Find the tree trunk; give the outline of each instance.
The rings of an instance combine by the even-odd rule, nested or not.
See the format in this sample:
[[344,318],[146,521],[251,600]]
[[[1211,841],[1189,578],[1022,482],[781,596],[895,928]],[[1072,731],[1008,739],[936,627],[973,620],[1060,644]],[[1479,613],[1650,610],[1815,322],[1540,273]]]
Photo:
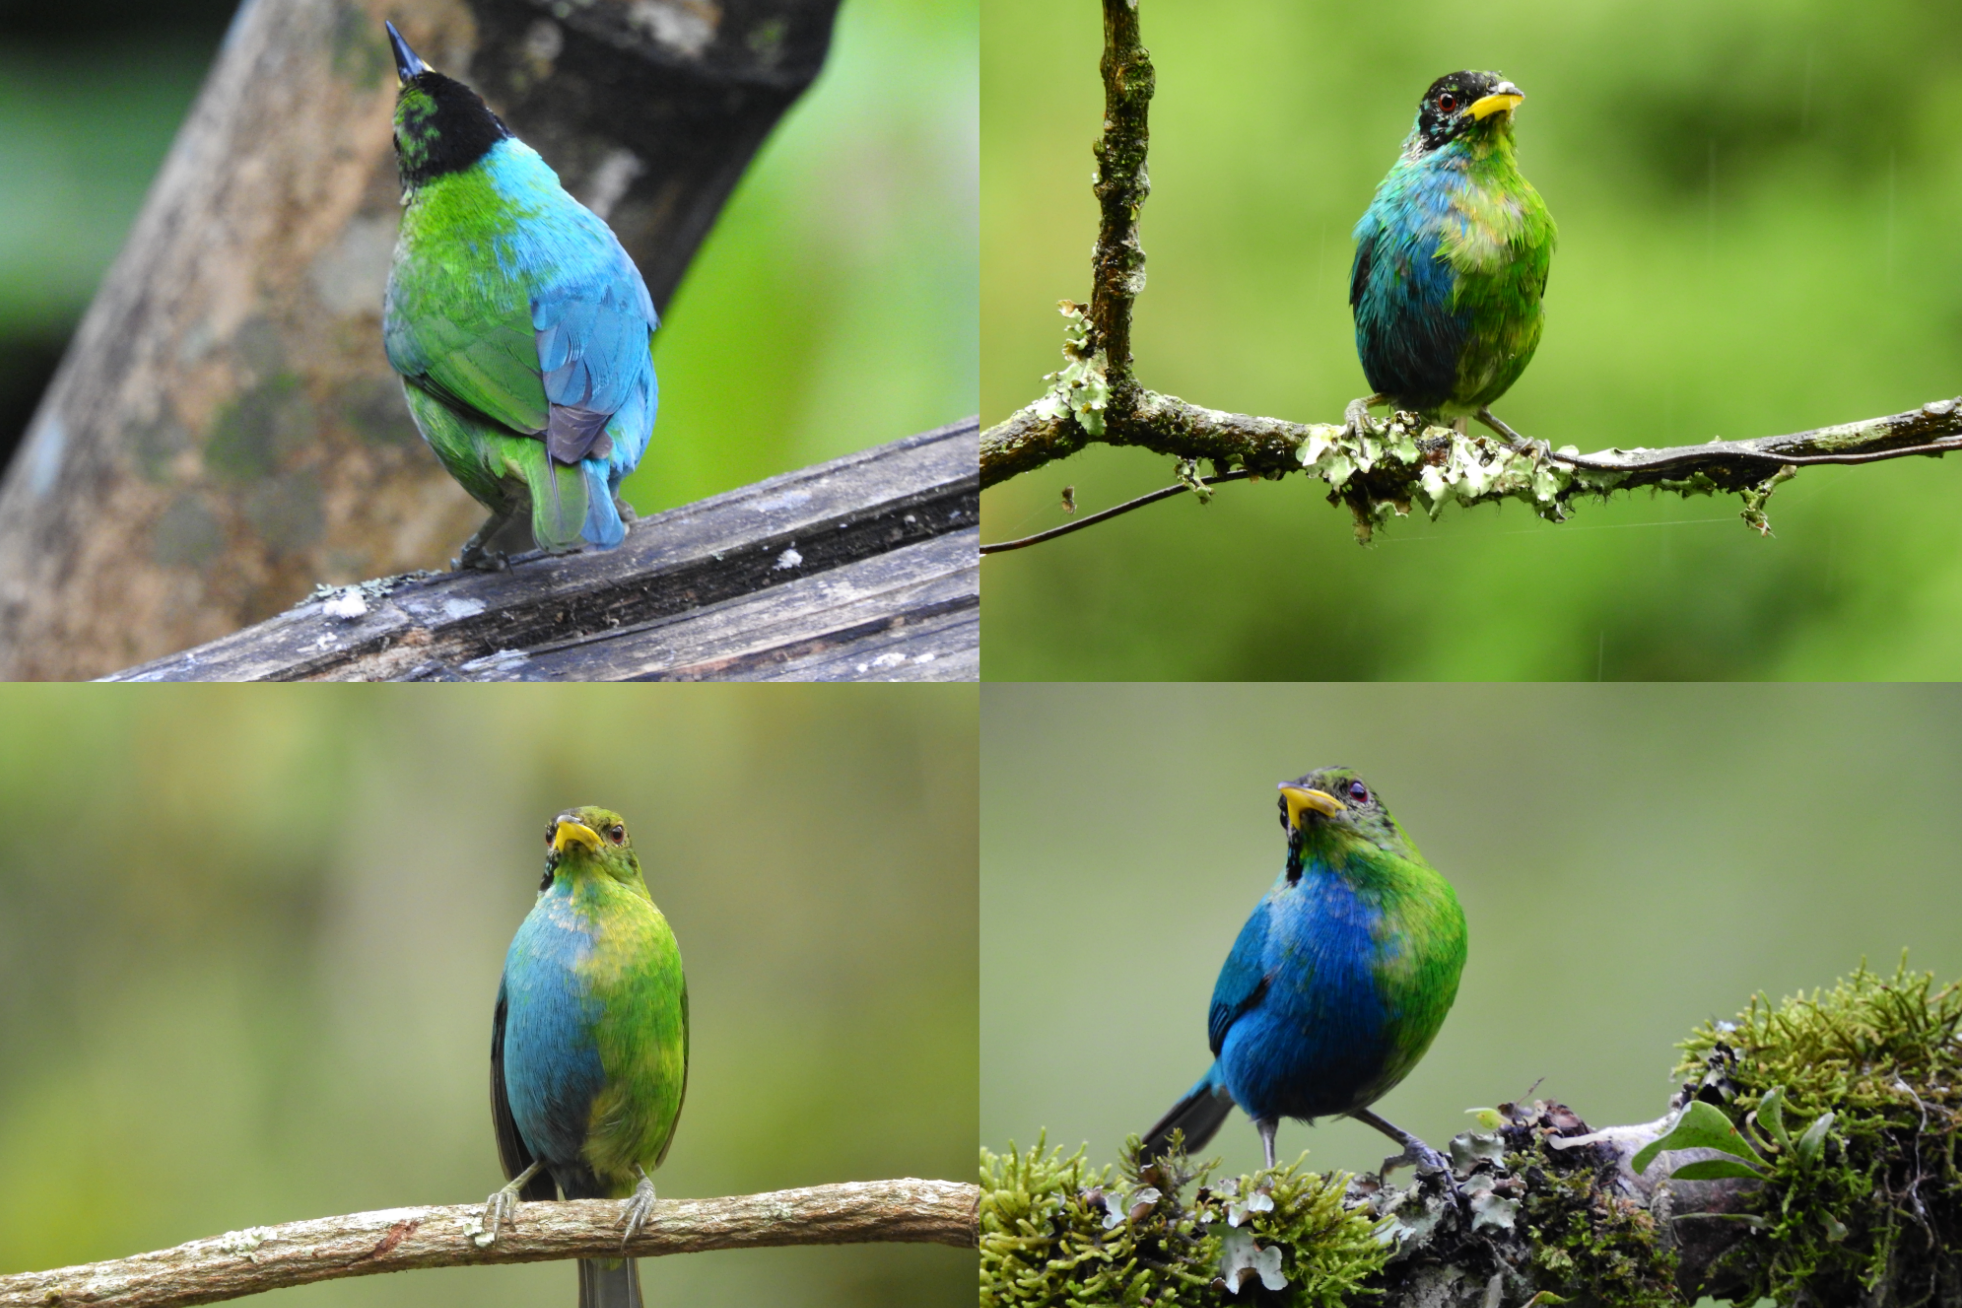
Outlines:
[[484,515],[421,445],[380,347],[379,317],[399,206],[390,124],[396,81],[381,22],[388,16],[433,66],[468,80],[515,131],[554,165],[569,190],[609,220],[663,306],[741,172],[776,120],[819,71],[828,45],[836,0],[247,0],[121,254],[82,323],[0,490],[0,677],[88,678],[211,639],[284,609],[321,580],[346,581],[441,565]]

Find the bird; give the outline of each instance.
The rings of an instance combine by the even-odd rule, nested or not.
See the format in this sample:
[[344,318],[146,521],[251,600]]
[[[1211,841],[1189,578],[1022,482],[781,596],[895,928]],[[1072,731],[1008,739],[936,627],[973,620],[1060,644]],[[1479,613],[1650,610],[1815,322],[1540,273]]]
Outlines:
[[[521,1201],[585,1198],[625,1199],[623,1246],[647,1221],[657,1197],[649,1174],[666,1158],[685,1098],[689,1043],[689,995],[675,935],[650,894],[623,819],[605,808],[579,807],[560,812],[547,826],[545,874],[535,903],[509,945],[494,1010],[491,1049],[492,1115],[500,1161],[509,1183],[488,1198],[482,1224],[490,1243]],[[640,1308],[642,1301],[635,1261],[624,1258],[579,1260],[579,1308]]]
[[615,501],[621,480],[638,465],[649,443],[659,396],[650,347],[658,318],[643,278],[607,224],[563,189],[555,172],[505,125],[467,85],[429,68],[387,22],[399,79],[393,134],[404,207],[384,300],[383,343],[419,431],[451,475],[492,514],[452,566],[502,569],[527,520],[531,542],[548,554],[620,545],[633,510]]
[[1543,300],[1557,231],[1545,204],[1516,166],[1513,114],[1525,96],[1516,85],[1491,72],[1461,71],[1438,78],[1424,94],[1405,146],[1352,232],[1355,245],[1349,295],[1361,365],[1373,395],[1352,401],[1344,414],[1352,436],[1364,432],[1369,406],[1385,403],[1430,417],[1477,418],[1522,452],[1547,447],[1518,435],[1489,409],[1517,381],[1537,349],[1543,326]]
[[1467,924],[1452,886],[1432,868],[1375,792],[1349,767],[1313,771],[1277,788],[1288,850],[1282,871],[1240,931],[1217,978],[1207,1024],[1214,1064],[1144,1137],[1140,1156],[1154,1160],[1171,1152],[1171,1137],[1178,1131],[1188,1152],[1205,1146],[1236,1104],[1255,1122],[1269,1170],[1274,1166],[1278,1120],[1348,1116],[1374,1127],[1403,1146],[1384,1168],[1409,1161],[1422,1173],[1450,1171],[1438,1151],[1370,1110],[1415,1067],[1436,1037],[1456,995],[1467,952]]

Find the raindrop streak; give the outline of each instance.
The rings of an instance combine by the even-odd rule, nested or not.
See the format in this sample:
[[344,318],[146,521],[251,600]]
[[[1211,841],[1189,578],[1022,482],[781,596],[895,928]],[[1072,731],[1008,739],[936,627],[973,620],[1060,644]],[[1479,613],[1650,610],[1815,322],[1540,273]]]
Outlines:
[[1897,182],[1896,149],[1890,146],[1885,249],[1885,283],[1891,288],[1894,271],[1895,219]]
[[1809,43],[1806,53],[1802,92],[1800,134],[1804,135],[1809,128],[1810,105],[1815,51],[1817,46]]
[[1328,224],[1325,218],[1321,225],[1318,250],[1315,301],[1318,305],[1322,302],[1323,288],[1325,283],[1326,241]]
[[1708,142],[1706,254],[1710,272],[1714,273],[1715,257],[1716,178],[1717,174],[1717,145],[1712,137]]

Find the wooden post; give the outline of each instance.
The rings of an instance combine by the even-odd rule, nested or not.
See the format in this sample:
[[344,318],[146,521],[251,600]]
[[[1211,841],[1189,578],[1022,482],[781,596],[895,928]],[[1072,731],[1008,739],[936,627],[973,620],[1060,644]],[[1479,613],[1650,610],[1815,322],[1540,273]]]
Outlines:
[[434,66],[468,79],[511,126],[556,167],[569,190],[608,217],[662,305],[764,135],[822,66],[838,0],[247,0],[122,252],[90,309],[0,489],[0,678],[86,678],[220,636],[285,609],[321,578],[374,576],[441,564],[484,516],[421,445],[381,351],[378,318],[399,209],[390,124],[396,81],[381,24],[389,16]]

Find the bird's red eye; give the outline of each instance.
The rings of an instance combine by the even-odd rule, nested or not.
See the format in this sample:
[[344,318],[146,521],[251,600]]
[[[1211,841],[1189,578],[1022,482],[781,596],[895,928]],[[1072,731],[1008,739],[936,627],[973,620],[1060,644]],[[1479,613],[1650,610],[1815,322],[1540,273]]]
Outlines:
[[610,842],[619,845],[623,843],[625,838],[624,825],[616,824],[606,829],[606,835]]
[[1445,93],[1440,98],[1438,103],[1441,110],[1446,113],[1455,112],[1459,104],[1458,97],[1450,93]]
[[1349,797],[1357,804],[1364,804],[1369,801],[1369,793],[1367,788],[1360,780],[1350,782],[1349,789]]
[[548,825],[545,834],[545,842],[548,849],[552,847],[554,843],[556,831],[556,823]]

